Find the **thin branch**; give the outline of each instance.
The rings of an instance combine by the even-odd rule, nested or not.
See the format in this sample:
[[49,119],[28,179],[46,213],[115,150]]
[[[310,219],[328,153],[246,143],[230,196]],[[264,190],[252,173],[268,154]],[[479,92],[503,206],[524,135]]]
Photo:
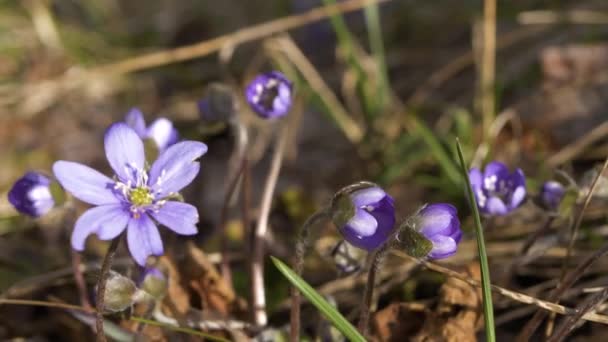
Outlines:
[[577,314],[567,317],[557,328],[554,334],[546,342],[557,342],[561,341],[568,336],[575,327],[580,320],[583,315],[594,310],[605,301],[608,296],[608,288],[604,288],[603,290],[597,293],[593,294],[587,298],[580,304],[576,308]]
[[4,304],[13,305],[36,306],[55,308],[63,309],[68,310],[75,310],[84,312],[89,313],[93,313],[96,311],[91,308],[88,308],[81,306],[74,305],[62,303],[50,302],[34,300],[12,299],[0,298],[0,305],[6,305]]
[[481,100],[480,107],[483,124],[484,136],[488,137],[491,124],[494,120],[495,110],[495,99],[494,95],[495,75],[496,69],[495,65],[496,55],[496,0],[484,0],[483,33],[483,44],[481,60],[480,75],[480,90]]
[[270,168],[263,191],[260,206],[260,211],[253,238],[251,265],[251,285],[253,305],[252,306],[254,322],[257,326],[265,326],[267,323],[267,315],[265,309],[266,304],[264,282],[264,244],[266,233],[268,229],[268,221],[273,197],[282,164],[286,143],[289,136],[288,126],[286,122],[281,122],[282,126],[277,141],[272,159]]
[[76,287],[78,291],[80,299],[80,302],[83,307],[92,308],[91,304],[88,298],[87,293],[86,283],[83,275],[83,271],[81,265],[81,254],[74,250],[71,250],[71,254],[73,274]]
[[[573,315],[577,313],[575,309],[535,298],[520,292],[512,291],[492,284],[492,290],[501,295],[521,303],[533,305],[548,311],[564,315]],[[402,258],[414,261],[432,270],[463,281],[472,286],[480,288],[482,283],[466,275],[449,269],[434,263],[417,259],[410,256],[400,251],[394,251],[391,253]],[[608,325],[608,316],[599,314],[593,312],[589,312],[583,315],[582,319],[603,324]]]
[[[548,299],[551,302],[559,302],[561,297],[584,273],[593,263],[603,256],[608,253],[608,243],[600,249],[585,259],[578,267],[567,274],[559,284],[557,288],[552,292]],[[524,327],[517,338],[517,341],[528,341],[547,313],[543,311],[538,311]]]
[[90,71],[106,74],[125,74],[201,57],[217,51],[230,45],[235,46],[248,42],[258,40],[279,32],[283,32],[321,20],[337,14],[358,10],[366,6],[372,1],[383,3],[391,0],[350,0],[335,5],[319,7],[302,14],[292,15],[245,28],[232,33],[194,44],[169,50],[156,52],[123,60],[118,62],[100,66]]

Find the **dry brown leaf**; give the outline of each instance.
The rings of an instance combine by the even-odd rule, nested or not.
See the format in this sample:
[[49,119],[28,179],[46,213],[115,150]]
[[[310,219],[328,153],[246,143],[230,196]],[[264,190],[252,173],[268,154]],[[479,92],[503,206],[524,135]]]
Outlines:
[[[439,301],[435,310],[429,313],[421,330],[412,340],[415,341],[436,341],[457,342],[476,341],[476,331],[481,319],[482,307],[481,290],[475,288],[456,278],[450,278],[441,286]],[[480,280],[479,263],[470,263],[465,271],[474,279]]]

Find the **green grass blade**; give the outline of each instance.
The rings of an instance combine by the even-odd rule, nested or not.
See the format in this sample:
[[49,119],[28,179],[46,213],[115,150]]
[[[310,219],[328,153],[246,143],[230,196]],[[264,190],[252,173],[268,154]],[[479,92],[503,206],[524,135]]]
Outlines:
[[153,320],[147,319],[141,317],[131,316],[130,320],[141,323],[149,325],[161,327],[170,330],[183,333],[194,336],[201,337],[205,339],[210,341],[225,342],[231,342],[224,338],[192,329],[188,328],[182,328],[159,322]]
[[280,272],[320,311],[339,331],[343,333],[346,338],[353,342],[366,341],[365,339],[349,321],[345,318],[330,304],[307,283],[280,260],[271,256],[271,260]]
[[429,150],[441,168],[445,173],[447,177],[451,180],[454,185],[461,185],[461,179],[459,172],[452,159],[433,131],[432,131],[419,119],[414,116],[410,116],[409,118],[412,128],[411,130],[412,134],[418,135],[425,143],[428,146]]
[[378,68],[378,100],[380,108],[384,108],[388,101],[388,92],[389,86],[388,73],[386,65],[385,54],[380,21],[380,16],[377,2],[372,2],[365,7],[365,16],[370,44],[371,50]]
[[462,176],[465,181],[468,198],[475,220],[475,228],[480,261],[480,265],[482,280],[483,306],[484,311],[486,339],[489,342],[495,342],[496,340],[494,325],[493,307],[492,298],[490,276],[484,237],[483,233],[483,229],[478,208],[470,181],[468,175],[468,171],[467,164],[465,163],[460,143],[458,139],[456,139],[456,143],[459,160],[460,160]]

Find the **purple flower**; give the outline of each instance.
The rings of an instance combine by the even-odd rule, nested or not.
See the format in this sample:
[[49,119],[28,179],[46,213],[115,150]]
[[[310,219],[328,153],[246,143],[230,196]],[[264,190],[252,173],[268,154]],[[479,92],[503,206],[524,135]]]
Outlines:
[[356,247],[369,251],[375,250],[388,240],[395,224],[395,213],[393,199],[378,186],[367,186],[353,189],[355,191],[345,191],[344,193],[337,195],[332,204],[332,217],[334,222],[347,242]]
[[542,185],[539,197],[541,205],[545,208],[552,211],[557,211],[562,200],[566,192],[564,187],[561,183],[554,181],[547,181]]
[[54,207],[55,203],[50,190],[51,180],[42,174],[35,172],[27,172],[24,176],[15,182],[8,194],[8,199],[18,212],[34,217],[39,217],[45,214]]
[[456,253],[458,245],[462,236],[462,232],[460,228],[460,222],[457,215],[457,210],[453,205],[444,203],[437,203],[424,206],[417,214],[413,221],[413,228],[421,234],[432,243],[432,248],[427,256],[433,259],[440,259],[448,257]]
[[292,93],[293,89],[292,84],[282,73],[275,71],[270,72],[258,75],[254,80],[250,82],[245,91],[246,99],[253,111],[263,118],[270,119],[284,116],[290,110],[292,103]]
[[125,121],[137,134],[142,139],[152,139],[155,143],[159,151],[163,151],[170,146],[174,144],[179,140],[179,136],[178,132],[174,127],[171,121],[164,117],[158,118],[147,127],[142,113],[139,109],[133,108],[126,115]]
[[524,173],[521,169],[517,168],[514,172],[510,173],[507,167],[502,163],[494,161],[486,165],[483,174],[479,169],[474,168],[469,171],[469,178],[476,198],[477,204],[482,214],[491,215],[505,215],[512,211],[522,204],[526,196],[525,179]]
[[111,125],[105,135],[105,150],[107,158],[116,175],[112,179],[87,166],[78,163],[66,161],[57,161],[53,166],[54,174],[63,187],[77,198],[96,207],[87,210],[77,221],[71,239],[72,248],[79,251],[84,250],[86,237],[94,233],[102,240],[113,240],[127,228],[127,241],[130,252],[138,264],[145,265],[148,255],[163,255],[163,245],[156,223],[160,223],[176,233],[183,235],[192,235],[197,233],[198,212],[196,208],[189,204],[169,199],[193,181],[199,172],[200,166],[196,160],[207,152],[207,146],[201,142],[191,141],[184,141],[174,144],[161,153],[149,170],[145,168],[146,163],[143,142],[134,130],[122,122]]

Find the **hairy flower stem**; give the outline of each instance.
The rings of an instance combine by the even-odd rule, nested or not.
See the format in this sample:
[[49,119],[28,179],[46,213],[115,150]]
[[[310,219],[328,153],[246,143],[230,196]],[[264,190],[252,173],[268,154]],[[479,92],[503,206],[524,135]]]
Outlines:
[[373,295],[375,284],[376,275],[385,256],[390,249],[391,244],[388,242],[382,245],[379,249],[374,252],[368,274],[367,282],[365,287],[363,301],[361,307],[358,325],[358,329],[364,337],[368,334],[369,319],[373,299]]
[[255,325],[264,327],[267,323],[267,315],[265,309],[266,300],[265,299],[264,276],[264,246],[266,233],[268,229],[268,219],[270,212],[273,196],[282,164],[285,148],[289,135],[289,129],[287,122],[283,122],[272,158],[270,169],[264,185],[257,224],[254,233],[252,245],[251,272],[251,281],[253,320]]
[[121,236],[119,236],[112,240],[104,258],[97,285],[96,317],[97,342],[106,342],[106,339],[103,326],[104,319],[103,315],[104,309],[104,301],[106,284],[111,266],[113,260],[121,238]]
[[[298,233],[295,252],[296,252],[293,265],[293,268],[297,275],[301,277],[303,271],[304,259],[308,245],[308,240],[310,233],[310,229],[312,228],[322,221],[330,218],[329,208],[325,208],[311,215],[301,227]],[[291,324],[290,335],[290,341],[295,342],[299,341],[300,320],[300,305],[301,297],[300,292],[296,287],[292,286],[291,289],[291,313],[290,320]]]

